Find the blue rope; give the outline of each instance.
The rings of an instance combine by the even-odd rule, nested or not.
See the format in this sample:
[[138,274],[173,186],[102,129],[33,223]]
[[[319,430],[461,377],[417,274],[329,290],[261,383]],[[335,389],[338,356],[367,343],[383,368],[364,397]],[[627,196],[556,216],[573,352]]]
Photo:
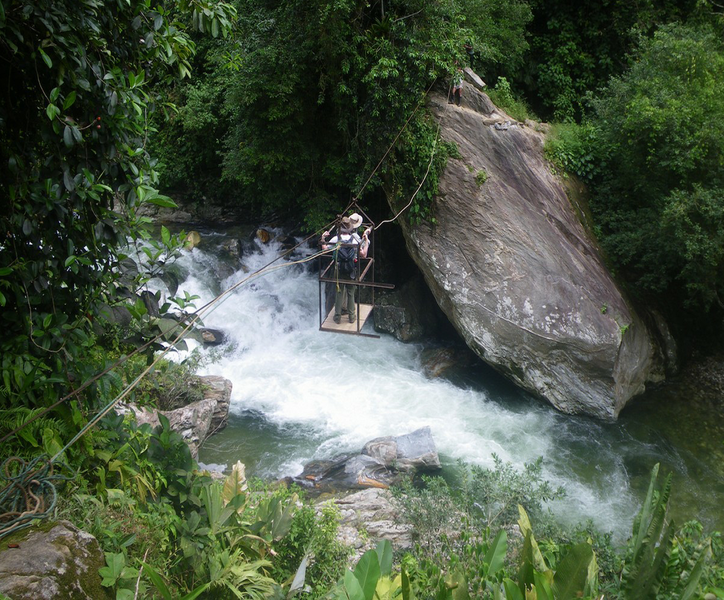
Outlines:
[[50,459],[46,456],[37,457],[29,462],[16,456],[5,459],[0,470],[0,539],[11,533],[30,526],[34,520],[48,518],[55,508],[57,499],[56,483],[72,479],[76,475],[66,476],[58,473]]

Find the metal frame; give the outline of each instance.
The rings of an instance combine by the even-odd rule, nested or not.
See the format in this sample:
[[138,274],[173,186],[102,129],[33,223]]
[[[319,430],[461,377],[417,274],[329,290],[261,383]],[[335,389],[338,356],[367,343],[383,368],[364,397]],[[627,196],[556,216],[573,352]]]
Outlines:
[[[364,218],[361,226],[371,226],[370,245],[366,258],[359,258],[359,246],[355,245],[358,254],[357,259],[360,265],[358,278],[354,280],[346,280],[341,281],[331,275],[334,264],[334,257],[330,255],[319,256],[319,331],[357,335],[374,338],[380,338],[377,334],[364,333],[360,331],[361,327],[360,317],[362,304],[360,300],[361,290],[356,294],[357,315],[355,332],[323,326],[328,312],[324,304],[325,296],[323,290],[323,284],[330,283],[356,286],[362,288],[370,288],[372,292],[372,307],[375,303],[375,289],[394,289],[394,284],[376,283],[374,279],[375,275],[374,243],[375,224],[357,204],[353,203],[347,210],[353,209]],[[363,281],[369,276],[372,281]]]

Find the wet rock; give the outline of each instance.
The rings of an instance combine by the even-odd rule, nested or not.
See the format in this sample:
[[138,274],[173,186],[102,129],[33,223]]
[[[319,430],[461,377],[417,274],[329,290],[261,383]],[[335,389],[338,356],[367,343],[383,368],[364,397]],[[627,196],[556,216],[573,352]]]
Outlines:
[[362,454],[371,457],[386,467],[406,472],[415,471],[427,471],[440,469],[441,465],[434,441],[429,427],[423,427],[409,434],[394,437],[390,436],[375,439],[367,443],[362,450]]
[[396,510],[390,491],[379,489],[367,489],[333,500],[340,512],[340,525],[337,536],[340,541],[346,545],[355,548],[355,553],[357,558],[367,550],[376,546],[379,541],[385,539],[390,541],[395,550],[412,548],[412,529],[410,525],[399,523],[396,516]]
[[131,403],[126,406],[132,411],[138,425],[147,424],[154,428],[159,425],[159,414],[163,415],[168,419],[171,430],[178,432],[188,445],[194,459],[198,454],[199,446],[206,438],[209,431],[215,406],[214,402],[207,400],[201,400],[180,408],[168,411],[159,411],[142,407],[138,407]]
[[367,443],[359,455],[343,455],[330,460],[312,462],[306,465],[301,475],[292,479],[298,484],[322,492],[366,488],[386,488],[399,480],[403,473],[409,473],[438,470],[441,466],[429,426],[406,435],[377,438]]
[[295,238],[289,235],[281,235],[277,237],[277,240],[285,251],[291,250],[297,246],[297,242]]
[[399,340],[405,342],[411,342],[434,336],[439,330],[439,310],[432,295],[425,285],[424,280],[419,275],[407,281],[397,290],[379,295],[379,299],[376,304],[374,322],[376,331],[394,335]]
[[201,242],[201,237],[199,232],[191,230],[187,235],[184,244],[188,251],[198,246]]
[[267,230],[262,228],[258,228],[256,232],[256,238],[261,242],[265,244],[269,243],[272,239],[272,234]]
[[243,254],[243,245],[239,239],[234,238],[222,241],[219,246],[219,250],[220,254],[238,260],[242,258]]
[[230,380],[220,376],[201,376],[200,379],[204,388],[204,398],[211,401],[215,402],[215,406],[210,425],[209,434],[210,435],[224,428],[228,421],[230,401],[232,390],[232,384]]
[[38,528],[26,529],[3,539],[3,543],[0,547],[0,592],[13,600],[50,600],[63,599],[84,600],[110,600],[111,596],[107,589],[102,587],[98,569],[105,566],[104,555],[96,539],[90,534],[79,529],[66,520],[53,523],[44,523]]
[[215,329],[207,328],[201,329],[201,338],[204,344],[210,346],[214,346],[221,345],[225,340],[225,335],[222,331]]
[[428,348],[423,351],[421,357],[422,366],[426,376],[431,379],[443,376],[455,370],[469,368],[475,364],[476,358],[467,348],[450,346],[448,347]]
[[[400,222],[408,251],[419,268],[438,305],[476,355],[520,386],[569,414],[586,414],[613,421],[631,398],[643,392],[647,384],[662,381],[665,375],[661,351],[646,322],[630,307],[607,268],[598,248],[579,218],[564,187],[544,157],[544,134],[515,121],[494,106],[486,95],[469,85],[464,91],[464,110],[449,110],[444,91],[429,95],[429,108],[441,123],[441,138],[457,144],[461,156],[450,160],[441,175],[434,224]],[[475,176],[484,170],[489,176],[481,186]]]

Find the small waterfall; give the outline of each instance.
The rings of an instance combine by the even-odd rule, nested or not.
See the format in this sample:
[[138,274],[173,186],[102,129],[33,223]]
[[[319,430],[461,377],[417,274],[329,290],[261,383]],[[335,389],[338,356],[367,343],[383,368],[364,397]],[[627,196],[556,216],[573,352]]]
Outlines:
[[[244,284],[203,320],[205,326],[223,330],[229,338],[217,361],[203,367],[204,373],[224,376],[233,383],[230,425],[207,442],[199,455],[202,462],[227,465],[241,459],[252,475],[274,478],[298,474],[306,462],[360,449],[367,441],[380,436],[405,434],[423,426],[430,426],[444,465],[453,471],[457,461],[492,467],[494,454],[520,468],[542,456],[545,479],[565,487],[568,497],[551,507],[561,517],[575,523],[591,518],[597,526],[623,540],[630,532],[631,523],[647,484],[649,470],[657,460],[686,472],[680,453],[660,438],[645,439],[623,420],[613,425],[562,415],[544,403],[531,398],[485,368],[475,369],[465,386],[443,379],[426,379],[419,359],[424,346],[401,343],[385,334],[379,339],[319,332],[318,281],[309,265],[278,262],[270,272]],[[212,275],[220,270],[217,257],[198,248],[184,254],[180,265],[189,275],[180,288],[198,296],[197,307],[275,259],[282,251],[279,243],[258,244],[244,256],[244,267],[220,281]]]

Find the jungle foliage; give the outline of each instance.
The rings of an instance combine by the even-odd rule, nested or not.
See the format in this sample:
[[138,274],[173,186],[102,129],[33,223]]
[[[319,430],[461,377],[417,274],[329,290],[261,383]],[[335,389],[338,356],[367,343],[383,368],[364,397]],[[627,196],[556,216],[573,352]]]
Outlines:
[[[151,238],[141,211],[146,204],[174,205],[172,201],[158,192],[155,162],[147,150],[151,113],[159,106],[155,86],[176,76],[188,76],[195,45],[188,34],[192,28],[216,35],[228,30],[235,13],[229,4],[197,0],[124,2],[3,0],[0,6],[0,79],[0,195],[3,217],[0,221],[0,313],[2,368],[0,406],[45,406],[89,378],[82,358],[94,345],[93,323],[113,305],[136,293],[154,270],[172,256],[181,241],[165,230],[157,241]],[[146,256],[144,267],[123,268],[134,247],[140,252]],[[140,303],[135,314],[147,312]]]
[[552,158],[588,182],[591,206],[597,233],[616,271],[639,300],[662,308],[680,333],[686,326],[690,337],[695,331],[711,330],[711,318],[721,313],[724,278],[724,205],[721,200],[724,189],[722,130],[724,119],[724,47],[719,36],[711,28],[673,25],[661,27],[651,39],[643,42],[627,72],[615,78],[591,101],[592,111],[582,126],[570,126],[550,147]]
[[[426,218],[436,189],[437,174],[444,164],[448,149],[437,141],[436,128],[424,111],[424,94],[435,82],[444,89],[456,62],[468,61],[463,48],[468,41],[476,46],[481,64],[503,67],[520,63],[526,47],[524,28],[531,15],[525,2],[503,3],[497,0],[436,1],[396,0],[372,4],[355,0],[332,1],[250,2],[240,0],[235,4],[240,16],[236,36],[208,44],[201,78],[175,86],[168,94],[183,101],[179,113],[162,126],[156,143],[164,165],[165,182],[177,186],[189,181],[193,190],[208,172],[217,173],[221,163],[224,186],[233,186],[234,199],[252,211],[299,210],[309,223],[318,223],[347,203],[352,195],[368,194],[384,185],[402,206],[425,177],[429,164],[431,172],[419,194],[412,214]],[[413,119],[366,188],[365,183],[409,117]],[[201,146],[200,152],[185,150]]]
[[[679,530],[667,515],[671,483],[670,476],[659,482],[659,465],[653,467],[647,496],[633,524],[633,535],[622,553],[613,552],[609,541],[591,528],[578,527],[574,531],[545,527],[546,533],[539,536],[540,522],[545,519],[540,506],[533,506],[537,517],[515,502],[519,498],[535,505],[539,486],[551,488],[547,481],[526,481],[530,469],[518,472],[498,460],[493,470],[473,469],[468,485],[454,489],[439,478],[429,478],[423,488],[408,487],[398,496],[402,519],[413,525],[413,532],[434,532],[432,537],[418,536],[414,549],[393,566],[392,549],[384,541],[361,557],[354,569],[347,571],[327,597],[353,600],[434,598],[444,600],[476,598],[502,600],[556,600],[589,599],[650,600],[674,598],[681,600],[706,597],[723,597],[724,549],[719,535],[705,536],[697,524],[691,522]],[[493,525],[485,509],[481,510],[475,500],[486,502],[493,497],[500,520]],[[506,506],[515,506],[516,511],[505,511]]]
[[[439,143],[435,124],[424,109],[425,92],[436,84],[443,91],[456,62],[470,60],[502,97],[523,107],[521,92],[540,114],[571,123],[550,150],[556,161],[588,182],[597,232],[617,271],[639,298],[707,319],[722,303],[722,90],[724,59],[716,4],[708,2],[573,3],[536,0],[393,0],[371,3],[354,0],[239,0],[229,3],[201,0],[1,0],[0,5],[0,326],[2,434],[31,423],[0,448],[0,456],[54,454],[145,367],[139,354],[115,371],[106,370],[166,327],[137,293],[173,259],[183,239],[164,228],[152,236],[142,209],[147,205],[174,206],[161,185],[206,200],[239,203],[252,212],[298,210],[309,224],[318,224],[358,193],[367,199],[383,188],[397,208],[424,182],[409,218],[433,220],[437,178],[452,148]],[[336,514],[300,505],[294,490],[250,488],[238,468],[222,485],[198,470],[183,440],[163,420],[156,430],[110,415],[65,455],[78,475],[65,487],[65,515],[96,535],[107,553],[102,582],[120,598],[283,597],[296,593],[351,598],[435,596],[439,597],[558,598],[603,593],[612,598],[693,597],[704,590],[724,598],[721,539],[691,522],[678,530],[667,518],[669,483],[652,485],[624,557],[590,529],[534,536],[531,523],[547,528],[542,502],[557,497],[533,465],[520,475],[501,463],[492,472],[473,469],[461,492],[432,479],[422,491],[410,486],[400,506],[434,544],[418,547],[394,570],[391,550],[383,544],[350,571],[343,569],[347,551],[335,542]],[[178,374],[163,366],[137,390],[137,399],[174,403]],[[104,313],[122,306],[132,321],[122,331],[104,323]],[[84,394],[48,413],[40,411],[87,383]],[[523,538],[516,548],[503,531],[517,519]],[[367,186],[367,179],[409,117],[410,122]],[[192,299],[185,295],[175,301],[183,309]]]
[[585,112],[585,99],[588,93],[596,91],[607,84],[610,77],[619,75],[629,67],[629,54],[636,49],[640,41],[649,37],[663,24],[707,19],[716,8],[709,2],[658,0],[646,0],[634,3],[623,0],[586,2],[582,3],[569,0],[531,0],[530,5],[534,17],[528,29],[530,52],[526,54],[523,68],[514,75],[536,110],[543,118],[561,122],[579,121]]

